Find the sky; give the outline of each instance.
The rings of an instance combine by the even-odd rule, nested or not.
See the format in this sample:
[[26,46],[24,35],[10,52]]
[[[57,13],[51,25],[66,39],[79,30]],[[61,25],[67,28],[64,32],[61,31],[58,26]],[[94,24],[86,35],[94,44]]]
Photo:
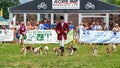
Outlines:
[[33,0],[19,0],[21,3],[22,4],[28,2]]

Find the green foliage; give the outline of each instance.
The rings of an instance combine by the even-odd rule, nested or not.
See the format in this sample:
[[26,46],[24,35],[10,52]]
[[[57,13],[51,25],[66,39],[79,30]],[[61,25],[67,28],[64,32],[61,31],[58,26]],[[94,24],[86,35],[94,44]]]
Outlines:
[[120,0],[103,0],[101,1],[107,2],[113,4],[120,6]]
[[[65,56],[55,56],[53,50],[53,48],[58,46],[58,44],[46,44],[32,45],[35,47],[42,46],[44,51],[44,46],[48,45],[49,49],[49,53],[46,57],[43,50],[43,54],[41,55],[36,54],[32,54],[28,52],[27,51],[27,55],[25,56],[21,54],[20,53],[20,46],[16,44],[17,45],[11,44],[0,44],[0,68],[120,68],[120,48],[118,45],[117,51],[113,52],[112,52],[110,56],[106,55],[106,52],[105,51],[107,46],[105,46],[99,45],[97,49],[98,51],[98,56],[96,57],[92,55],[92,50],[90,45],[76,45],[72,44],[77,48],[77,50],[73,56],[67,55],[66,49],[64,55]],[[64,45],[67,46],[69,45]]]
[[3,10],[3,17],[7,19],[9,18],[8,7],[11,7],[19,4],[20,3],[19,0],[0,0],[0,8],[4,9]]

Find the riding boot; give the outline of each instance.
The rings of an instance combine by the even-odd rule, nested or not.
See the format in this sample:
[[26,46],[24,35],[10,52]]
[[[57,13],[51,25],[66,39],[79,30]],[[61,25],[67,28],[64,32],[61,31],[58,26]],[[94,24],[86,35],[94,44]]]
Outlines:
[[63,56],[64,52],[64,47],[60,47],[61,51],[61,56]]

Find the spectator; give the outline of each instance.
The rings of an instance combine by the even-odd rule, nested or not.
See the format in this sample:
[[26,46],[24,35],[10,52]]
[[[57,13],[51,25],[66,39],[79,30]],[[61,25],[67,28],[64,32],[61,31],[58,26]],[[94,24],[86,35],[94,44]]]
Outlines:
[[115,36],[119,30],[120,31],[119,25],[117,24],[116,23],[112,30],[114,32]]
[[10,30],[13,30],[14,34],[13,44],[16,40],[16,29],[14,25],[14,23],[15,22],[11,21],[10,28]]
[[75,31],[83,30],[84,28],[83,23],[79,23],[81,24],[79,25],[77,30]]
[[99,22],[100,21],[96,21],[95,26],[94,24],[93,30],[101,31],[103,29]]
[[89,29],[88,24],[89,23],[84,23],[83,27],[84,25],[83,29],[85,30],[88,30]]
[[58,21],[55,22],[50,25],[50,29],[55,29],[56,25],[57,25]]
[[84,29],[83,23],[81,23],[76,27],[75,38],[78,39],[79,39],[79,32]]
[[120,14],[118,17],[118,24],[120,27]]
[[45,31],[47,29],[49,29],[49,24],[47,23],[47,19],[44,19],[43,21],[45,28],[44,26]]
[[70,21],[69,24],[69,28],[70,30],[74,29],[74,24],[73,26],[72,21]]
[[[6,26],[3,26],[4,34],[5,35],[7,35],[7,30]],[[2,41],[4,42],[1,43],[8,43],[6,42]]]
[[91,23],[90,22],[88,30],[93,30],[94,25],[95,24]]
[[103,31],[105,31],[109,29],[109,26],[107,29],[106,24],[104,21],[102,25]]
[[18,30],[19,32],[20,25],[18,20],[16,23],[15,29],[16,27],[16,38],[19,44],[19,38],[20,36]]
[[79,40],[79,33],[82,29],[83,31],[83,23],[81,23],[76,27],[75,31],[74,36],[75,39]]
[[27,26],[27,30],[33,30],[33,25],[32,27],[31,22],[28,21],[27,23],[28,25]]
[[20,27],[20,25],[19,20],[18,22],[17,20],[15,27],[18,31]]
[[40,30],[44,30],[44,28],[46,28],[42,22],[39,22],[39,26],[38,29]]
[[109,26],[109,30],[112,30],[114,26],[113,27],[113,23],[114,22],[110,21]]
[[3,26],[4,34],[5,36],[7,34],[7,30],[6,26]]
[[24,39],[26,36],[26,32],[27,32],[25,24],[24,26],[24,21],[23,23],[22,21],[19,29],[20,39],[20,46],[23,47],[24,45]]
[[37,22],[33,28],[34,30],[38,30],[39,22]]
[[84,25],[82,32],[83,30],[83,34],[89,34],[89,30],[88,32],[89,28],[88,23],[84,23],[83,27]]
[[12,30],[14,30],[15,26],[14,27],[14,23],[15,22],[11,21],[10,28]]

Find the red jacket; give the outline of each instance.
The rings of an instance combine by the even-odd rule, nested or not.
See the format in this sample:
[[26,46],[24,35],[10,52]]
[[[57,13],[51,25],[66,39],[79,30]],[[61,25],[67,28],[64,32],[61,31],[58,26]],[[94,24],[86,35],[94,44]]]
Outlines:
[[[58,34],[57,38],[58,40],[62,40],[62,35],[66,41],[67,37],[67,34],[69,30],[69,27],[67,23],[65,23],[64,22],[63,27],[61,23],[57,23],[56,28],[57,29],[55,29],[57,34]],[[60,32],[60,33],[57,32],[61,31]],[[67,33],[64,32],[67,31]]]

